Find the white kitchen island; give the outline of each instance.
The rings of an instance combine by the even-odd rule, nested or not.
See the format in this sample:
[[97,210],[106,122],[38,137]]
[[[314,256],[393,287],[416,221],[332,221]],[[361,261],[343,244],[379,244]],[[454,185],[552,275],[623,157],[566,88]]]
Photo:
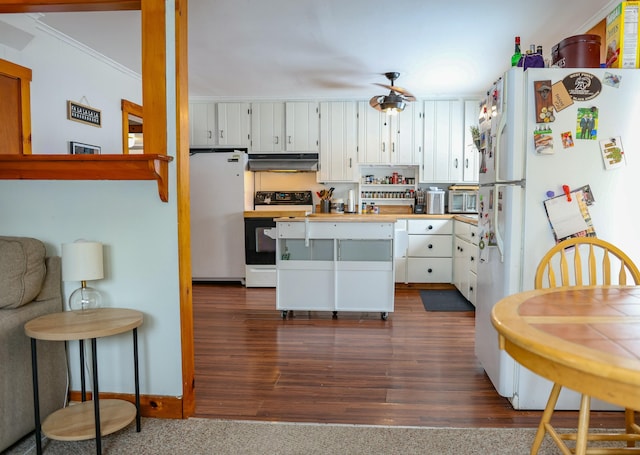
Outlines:
[[339,311],[380,312],[382,319],[387,319],[388,313],[394,311],[394,239],[395,217],[370,215],[366,216],[332,215],[328,214],[303,217],[276,218],[276,308],[281,311],[284,319],[292,311],[298,310],[311,311],[332,311],[335,318]]

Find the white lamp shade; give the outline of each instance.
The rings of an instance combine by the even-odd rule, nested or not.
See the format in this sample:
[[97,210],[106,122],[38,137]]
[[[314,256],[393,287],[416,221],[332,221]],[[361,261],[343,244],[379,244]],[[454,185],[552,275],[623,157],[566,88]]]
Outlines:
[[73,243],[62,244],[62,277],[64,281],[84,281],[95,280],[104,278],[103,265],[103,246],[100,242],[77,241]]

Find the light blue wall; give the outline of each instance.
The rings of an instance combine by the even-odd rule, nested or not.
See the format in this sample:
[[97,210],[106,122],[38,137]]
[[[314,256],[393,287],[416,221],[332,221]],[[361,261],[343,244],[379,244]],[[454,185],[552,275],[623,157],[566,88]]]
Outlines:
[[[143,312],[146,320],[139,330],[141,389],[142,394],[181,396],[182,392],[177,232],[176,177],[174,161],[170,164],[169,203],[160,202],[156,181],[76,181],[0,180],[0,234],[31,236],[45,241],[48,254],[60,255],[61,244],[82,238],[102,242],[105,246],[105,279],[89,283],[103,293],[103,306],[133,308]],[[31,106],[34,154],[67,154],[67,141],[73,140],[102,146],[103,153],[119,153],[121,149],[120,99],[124,98],[141,104],[141,80],[138,76],[121,69],[42,29],[33,15],[0,15],[0,19],[36,36],[21,52],[0,43],[0,57],[33,70]],[[98,340],[101,391],[133,393],[131,334]],[[73,100],[100,109],[103,116],[102,129],[66,119],[66,100]],[[72,389],[80,390],[77,346],[72,342],[70,349]],[[175,157],[175,124],[169,115],[169,154]],[[64,283],[64,300],[80,283]],[[167,7],[168,15],[173,16],[173,7]],[[166,72],[173,79],[173,69]]]

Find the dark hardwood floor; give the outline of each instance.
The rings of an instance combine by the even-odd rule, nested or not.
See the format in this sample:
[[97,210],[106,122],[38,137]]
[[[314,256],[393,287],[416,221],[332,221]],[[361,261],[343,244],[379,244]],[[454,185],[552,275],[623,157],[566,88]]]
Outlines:
[[[396,289],[395,311],[384,322],[378,313],[339,313],[335,320],[329,312],[298,312],[285,320],[275,308],[275,289],[246,288],[238,284],[193,284],[196,378],[196,417],[249,420],[438,427],[535,427],[542,413],[538,411],[514,411],[506,399],[498,395],[474,355],[474,312],[425,312],[417,289]],[[622,428],[624,420],[622,412],[592,412],[591,427]],[[561,427],[576,427],[577,412],[562,411],[554,414],[554,422]]]

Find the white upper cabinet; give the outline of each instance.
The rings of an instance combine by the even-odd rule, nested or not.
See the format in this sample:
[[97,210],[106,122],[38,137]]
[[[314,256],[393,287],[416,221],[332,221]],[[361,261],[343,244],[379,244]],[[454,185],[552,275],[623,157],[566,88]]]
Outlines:
[[251,150],[258,153],[283,152],[318,152],[319,142],[319,115],[318,102],[261,102],[251,104]]
[[361,164],[386,164],[390,162],[389,143],[390,134],[386,115],[374,109],[366,102],[358,102],[358,162]]
[[356,167],[357,149],[358,143],[357,102],[320,102],[320,167],[317,177],[318,182],[344,181],[349,182],[354,181],[357,177]]
[[216,118],[215,103],[194,103],[189,103],[190,131],[190,146],[213,146],[217,145],[216,130]]
[[463,159],[464,149],[463,145],[464,135],[463,100],[429,100],[424,102],[424,156],[420,171],[420,182],[433,183],[453,183],[462,181],[464,164]]
[[251,104],[251,151],[260,153],[279,152],[284,151],[284,102],[261,102]]
[[471,130],[472,126],[478,127],[478,120],[480,109],[479,100],[465,100],[464,105],[464,153],[463,176],[463,182],[468,183],[478,183],[479,179],[479,151],[473,141]]
[[315,102],[287,102],[285,105],[285,131],[286,135],[285,150],[291,152],[318,152],[319,148],[319,128],[320,124],[319,119],[319,105]]
[[359,155],[358,160],[360,164],[382,164],[417,165],[421,162],[423,121],[422,104],[418,102],[408,103],[404,111],[396,115],[388,115],[372,108],[368,102],[358,102],[359,112]]
[[250,107],[250,103],[235,102],[225,103],[217,103],[217,135],[218,145],[228,147],[237,147],[248,148],[250,144],[250,124],[251,120]]
[[422,162],[423,144],[423,123],[424,115],[422,102],[417,101],[408,103],[403,111],[397,115],[392,117],[392,128],[391,135],[392,141],[391,164],[406,165],[418,165]]

